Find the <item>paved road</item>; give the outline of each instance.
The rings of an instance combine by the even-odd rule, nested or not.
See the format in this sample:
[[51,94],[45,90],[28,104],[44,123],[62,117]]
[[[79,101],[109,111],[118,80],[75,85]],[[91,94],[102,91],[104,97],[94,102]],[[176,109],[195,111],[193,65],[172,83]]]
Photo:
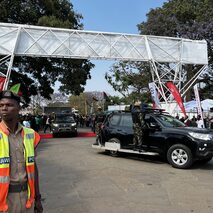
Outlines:
[[195,164],[191,170],[179,170],[174,168],[155,157],[136,157],[132,155],[114,158],[91,148],[94,138],[81,138],[61,138],[47,139],[43,140],[39,146],[37,159],[40,172],[40,179],[41,191],[44,198],[44,213],[58,213],[62,212],[67,213],[192,213],[213,213],[213,160],[209,163],[205,165]]

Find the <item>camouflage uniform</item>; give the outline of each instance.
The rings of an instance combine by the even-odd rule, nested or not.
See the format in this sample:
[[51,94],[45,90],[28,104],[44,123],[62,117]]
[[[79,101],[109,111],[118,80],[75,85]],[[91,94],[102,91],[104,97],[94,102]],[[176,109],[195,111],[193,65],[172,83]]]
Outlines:
[[100,111],[96,114],[94,122],[95,122],[95,127],[96,139],[96,143],[93,145],[98,145],[100,141],[101,127],[102,124],[105,118],[104,112],[101,111],[101,108]]
[[135,106],[136,107],[133,107],[132,111],[133,127],[134,134],[133,137],[133,143],[135,146],[136,147],[141,147],[144,137],[144,131],[146,126],[145,124],[144,117],[144,113],[141,112],[140,108]]
[[97,138],[99,136],[101,132],[101,128],[102,122],[97,122],[95,125],[95,131]]

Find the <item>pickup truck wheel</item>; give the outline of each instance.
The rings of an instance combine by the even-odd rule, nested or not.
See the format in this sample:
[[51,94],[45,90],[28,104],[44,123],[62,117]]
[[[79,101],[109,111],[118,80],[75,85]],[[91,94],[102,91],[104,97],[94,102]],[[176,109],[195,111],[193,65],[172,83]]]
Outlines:
[[[118,157],[119,156],[119,152],[118,151],[108,150],[111,156],[114,157]],[[111,143],[121,144],[120,143],[120,141],[116,138],[112,138],[108,141]]]
[[193,156],[191,150],[186,146],[182,144],[175,144],[170,147],[167,152],[167,159],[168,161],[173,167],[183,169],[189,168],[192,165],[193,161]]

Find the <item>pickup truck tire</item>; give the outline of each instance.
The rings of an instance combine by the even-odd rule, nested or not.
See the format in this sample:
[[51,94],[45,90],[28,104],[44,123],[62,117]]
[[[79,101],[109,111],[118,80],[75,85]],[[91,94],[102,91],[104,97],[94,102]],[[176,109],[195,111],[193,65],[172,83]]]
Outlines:
[[[118,157],[119,156],[119,152],[118,151],[108,150],[110,155],[113,157]],[[112,138],[108,141],[112,143],[116,143],[120,144],[120,140],[119,140],[116,138]]]
[[186,146],[182,144],[175,144],[170,147],[167,152],[167,159],[168,161],[173,167],[181,169],[186,169],[190,167],[193,163],[193,156],[191,150]]

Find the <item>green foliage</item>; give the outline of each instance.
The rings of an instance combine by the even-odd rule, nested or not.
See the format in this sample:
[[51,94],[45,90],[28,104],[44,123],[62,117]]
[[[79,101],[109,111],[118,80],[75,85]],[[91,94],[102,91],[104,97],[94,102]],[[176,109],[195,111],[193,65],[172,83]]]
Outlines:
[[122,101],[126,104],[128,104],[134,102],[134,100],[139,99],[143,101],[148,101],[146,93],[147,94],[149,90],[148,89],[148,84],[151,80],[151,76],[149,64],[142,62],[134,62],[122,61],[113,65],[113,66],[109,72],[105,74],[105,78],[115,91],[117,91],[121,93],[123,97]]
[[85,94],[86,93],[82,93],[78,96],[73,95],[69,97],[69,103],[71,107],[72,108],[76,108],[74,109],[79,110],[79,113],[82,114],[87,114],[87,112],[85,112],[85,108],[87,107],[86,102],[87,98]]
[[110,96],[110,101],[109,105],[118,105],[122,103],[122,98],[118,96]]
[[213,89],[213,70],[209,70],[209,72],[204,74],[203,77],[203,82],[206,86],[200,89],[200,96],[202,97],[199,97],[203,100],[207,98],[212,99],[213,99],[213,91],[212,93]]
[[[16,83],[21,83],[21,89],[26,105],[29,103],[31,95],[35,95],[38,93],[45,98],[50,99],[50,95],[54,92],[53,87],[58,80],[61,84],[59,90],[67,94],[79,94],[83,91],[87,79],[91,78],[90,74],[90,70],[94,65],[88,60],[45,58],[15,57],[13,69],[11,75],[10,86]],[[82,14],[77,14],[73,9],[72,3],[68,0],[0,0],[0,21],[4,22],[44,26],[74,29],[82,29],[83,27],[81,22],[82,18]],[[2,66],[0,69],[1,72],[6,72],[6,67]]]

